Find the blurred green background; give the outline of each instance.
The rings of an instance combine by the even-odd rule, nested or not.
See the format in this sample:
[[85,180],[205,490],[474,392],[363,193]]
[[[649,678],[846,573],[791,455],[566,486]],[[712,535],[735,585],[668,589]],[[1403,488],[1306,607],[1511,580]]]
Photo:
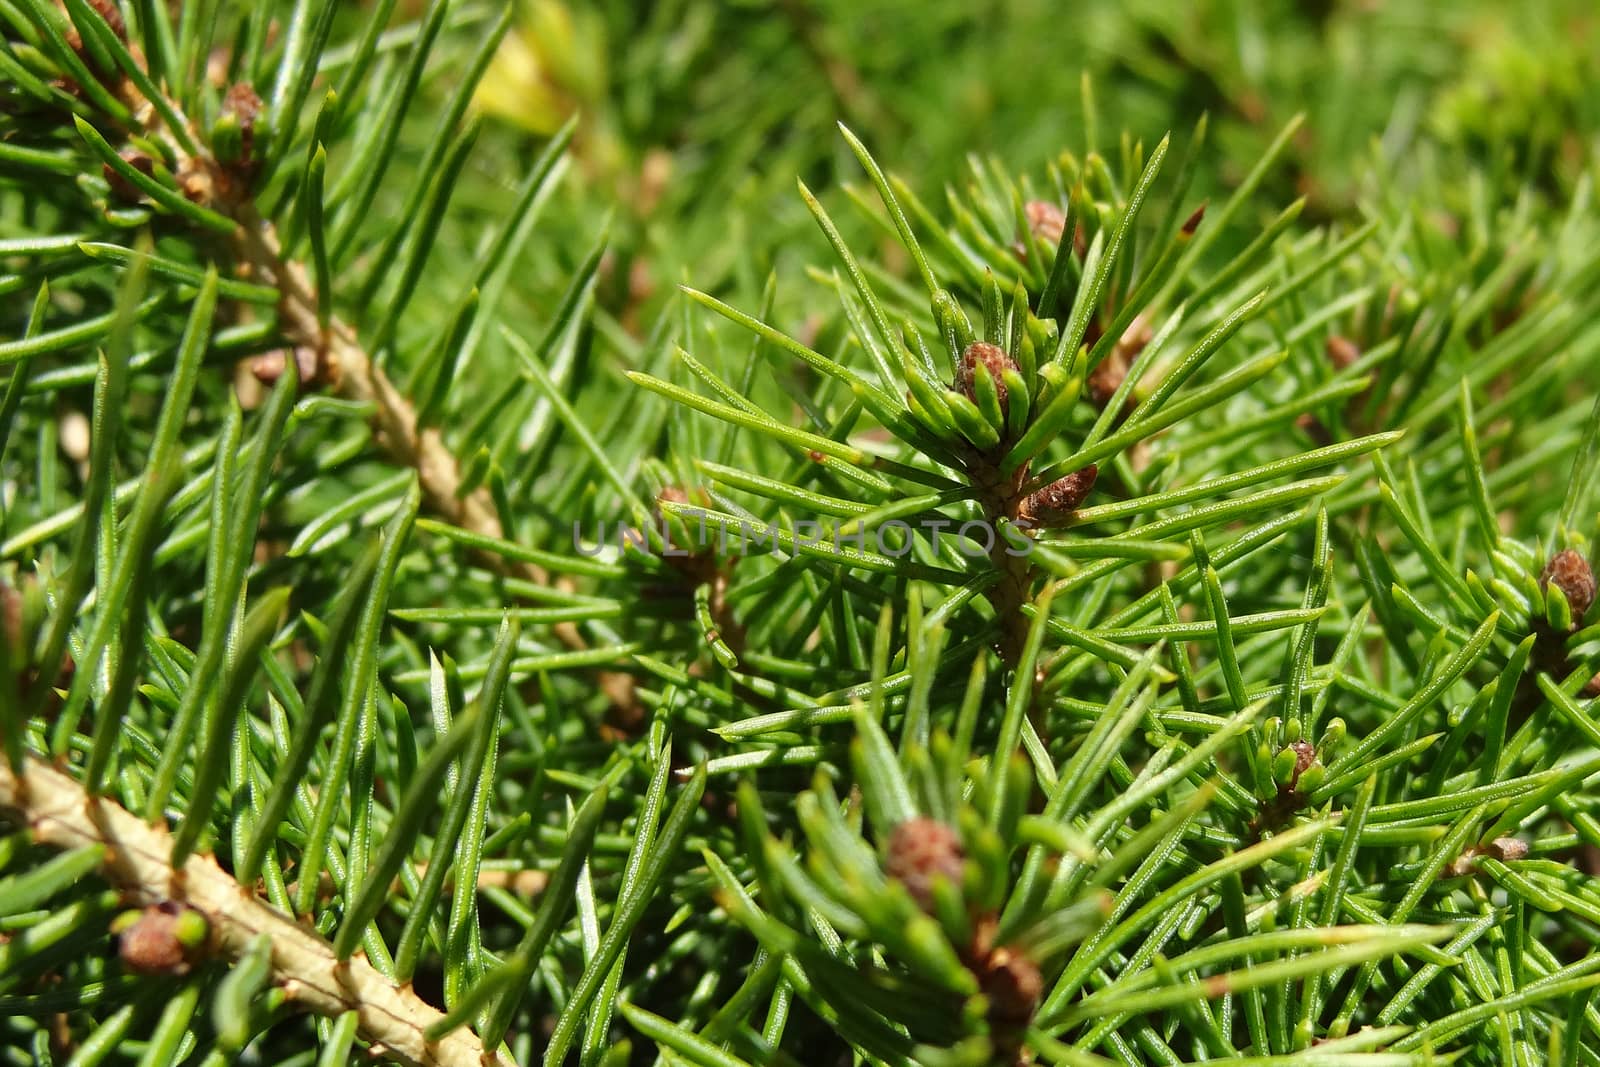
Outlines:
[[[965,181],[970,156],[993,156],[1015,170],[1037,174],[1058,153],[1100,151],[1115,166],[1123,130],[1150,146],[1170,129],[1182,145],[1203,112],[1211,124],[1193,195],[1211,197],[1239,180],[1288,121],[1303,112],[1306,120],[1257,196],[1263,218],[1304,195],[1304,222],[1353,221],[1375,169],[1447,203],[1451,195],[1540,195],[1560,202],[1596,150],[1600,108],[1600,10],[1589,0],[1513,3],[1418,0],[1203,0],[1194,3],[923,0],[601,0],[593,4],[525,0],[518,27],[500,50],[477,101],[490,126],[472,178],[487,185],[456,203],[491,216],[543,140],[575,111],[581,113],[574,175],[559,194],[576,202],[546,213],[543,280],[557,286],[608,210],[616,207],[603,307],[628,331],[650,324],[676,281],[751,291],[770,269],[816,261],[821,238],[793,188],[796,174],[820,192],[860,178],[834,123],[844,121],[933,205],[946,187]],[[1468,192],[1445,187],[1469,172],[1486,184]],[[839,210],[840,225],[868,234],[860,214]],[[451,70],[436,67],[434,92],[447,93]],[[465,7],[457,21],[487,18],[490,9]]]

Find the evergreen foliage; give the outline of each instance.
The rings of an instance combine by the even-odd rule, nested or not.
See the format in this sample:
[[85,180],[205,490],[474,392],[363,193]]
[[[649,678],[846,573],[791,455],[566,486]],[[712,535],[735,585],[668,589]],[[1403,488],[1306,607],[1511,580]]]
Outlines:
[[15,1064],[533,1064],[1241,1065],[1600,1064],[1600,620],[1593,569],[1600,530],[1600,104],[1595,22],[1582,4],[1083,5],[1008,3],[981,19],[963,2],[668,3],[0,0],[0,1056]]

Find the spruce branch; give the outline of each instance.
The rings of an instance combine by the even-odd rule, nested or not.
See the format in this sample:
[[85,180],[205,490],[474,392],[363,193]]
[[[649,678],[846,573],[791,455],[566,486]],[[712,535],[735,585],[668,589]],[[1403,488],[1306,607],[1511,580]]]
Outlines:
[[[417,470],[426,505],[437,515],[470,531],[498,538],[503,532],[487,488],[463,494],[460,466],[436,429],[421,427],[413,404],[376,363],[350,326],[332,314],[327,306],[332,294],[312,286],[306,266],[285,257],[275,224],[258,213],[247,173],[238,162],[225,163],[200,146],[177,101],[167,99],[143,72],[144,57],[134,50],[112,49],[139,64],[114,82],[111,90],[137,134],[166,144],[185,195],[180,197],[153,182],[120,156],[86,120],[74,117],[80,134],[125,180],[147,182],[155,195],[172,199],[169,206],[181,214],[198,212],[194,219],[228,237],[242,272],[277,290],[281,330],[291,349],[304,349],[314,354],[313,373],[304,378],[328,382],[343,396],[375,406],[379,428],[378,439],[394,462]],[[534,563],[519,562],[513,566],[519,576],[546,585],[550,575]],[[251,133],[261,104],[256,100],[243,121]],[[84,85],[105,91],[95,79],[85,77]],[[565,639],[581,648],[581,637],[574,632]]]
[[355,1010],[361,1036],[371,1043],[373,1052],[412,1067],[483,1067],[501,1062],[496,1054],[486,1052],[473,1032],[461,1027],[431,1041],[423,1033],[444,1017],[407,987],[389,982],[359,954],[340,964],[329,943],[257,899],[209,856],[192,855],[177,869],[169,865],[173,840],[164,828],[150,825],[109,799],[91,797],[75,779],[37,758],[27,758],[20,776],[0,765],[0,815],[28,829],[36,843],[67,850],[99,845],[106,849],[101,872],[130,902],[146,905],[174,902],[198,910],[209,925],[212,950],[231,960],[243,959],[264,934],[270,941],[271,975],[294,1006],[331,1019]]
[[[278,308],[284,337],[291,347],[317,352],[318,370],[341,396],[374,406],[378,428],[377,440],[394,463],[416,469],[426,508],[438,517],[471,532],[499,539],[505,535],[489,491],[482,487],[463,494],[461,468],[436,427],[420,425],[416,408],[365,349],[353,328],[337,316],[329,316],[326,329],[319,320],[319,299],[304,265],[284,257],[274,226],[249,208],[239,208],[238,249],[241,263],[280,292]],[[549,573],[529,560],[498,564],[537,584],[549,584]]]
[[[300,375],[308,382],[327,383],[338,395],[373,406],[378,431],[376,439],[390,461],[416,470],[425,505],[432,514],[468,532],[500,541],[506,535],[490,489],[481,485],[464,492],[462,467],[438,428],[420,416],[417,404],[390,378],[351,325],[331,311],[327,269],[319,254],[316,273],[323,286],[313,284],[308,266],[286,255],[275,223],[261,214],[251,193],[249,168],[222,160],[197,143],[176,102],[165,98],[139,67],[130,67],[131,76],[114,83],[115,92],[140,134],[163,142],[173,157],[185,196],[179,197],[145,177],[124,160],[81,118],[75,118],[80,134],[106,157],[106,164],[126,180],[148,183],[150,192],[173,200],[171,208],[200,225],[227,236],[241,274],[276,292],[280,331],[287,348],[277,359],[310,357]],[[552,585],[552,575],[536,562],[483,551],[477,558],[492,570],[542,586]],[[614,671],[601,671],[598,682],[614,706],[630,709],[634,703],[631,677]],[[575,622],[554,623],[551,631],[569,649],[580,652],[590,646]],[[233,92],[254,101],[241,120],[249,137],[260,106],[253,93]],[[143,63],[143,56],[129,52],[133,64]]]
[[[435,515],[467,533],[502,541],[506,534],[489,488],[482,486],[463,492],[462,467],[437,426],[424,423],[416,406],[368,353],[353,328],[322,306],[305,266],[284,256],[274,226],[246,205],[239,210],[238,248],[242,262],[279,291],[280,323],[291,350],[304,348],[317,353],[318,369],[341,396],[373,405],[378,429],[377,440],[391,461],[416,470],[425,506]],[[476,557],[489,569],[545,587],[554,583],[550,571],[533,561],[483,550]],[[632,678],[616,671],[601,671],[597,680],[614,706],[627,709],[634,704]],[[572,651],[583,651],[590,646],[575,623],[566,621],[553,624],[552,633]]]
[[[629,2],[0,0],[0,375],[0,739],[16,779],[0,787],[0,1060],[43,1063],[352,1063],[362,1049],[410,1063],[471,1040],[517,1062],[757,1064],[1296,1063],[1418,1067],[1443,1060],[1598,1067],[1600,628],[1595,600],[1600,284],[1593,131],[1572,25],[1531,54],[1512,41],[1584,0],[1510,19],[1493,47],[1402,29],[1415,4],[1185,18],[1149,6],[1073,21],[1050,5],[1001,4],[974,34],[970,4],[637,5]],[[273,396],[230,381],[241,359]],[[1092,45],[1055,64],[1062,32]]]

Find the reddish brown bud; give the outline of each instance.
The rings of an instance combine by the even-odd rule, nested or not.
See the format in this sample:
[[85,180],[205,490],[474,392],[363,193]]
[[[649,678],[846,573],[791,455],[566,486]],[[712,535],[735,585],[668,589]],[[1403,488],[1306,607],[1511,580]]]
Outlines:
[[228,89],[224,97],[222,110],[237,117],[245,131],[247,139],[260,113],[262,102],[252,85],[247,82],[237,82]]
[[1600,697],[1600,674],[1597,674],[1591,678],[1582,691],[1581,695],[1590,699]]
[[1577,551],[1569,549],[1558,553],[1549,560],[1540,577],[1541,587],[1548,588],[1552,583],[1561,590],[1570,606],[1574,625],[1580,623],[1596,598],[1596,580],[1588,561]]
[[1033,493],[1022,505],[1018,517],[1035,526],[1052,526],[1070,518],[1092,490],[1098,474],[1097,464],[1090,464]]
[[8,662],[14,676],[15,692],[4,695],[6,699],[16,698],[20,701],[26,695],[29,679],[28,663],[29,647],[24,630],[25,622],[23,594],[0,577],[0,662]]
[[[673,562],[682,562],[681,552],[696,552],[699,547],[694,543],[691,532],[664,509],[661,505],[689,505],[693,499],[689,491],[679,486],[671,485],[663,488],[656,496],[651,512],[651,524],[661,535],[669,547],[681,551]],[[689,540],[679,537],[679,533],[690,534]]]
[[[1104,359],[1099,362],[1089,374],[1086,383],[1088,394],[1095,405],[1103,409],[1109,404],[1123,384],[1132,364],[1154,335],[1145,313],[1140,313],[1132,321]],[[1123,416],[1130,415],[1135,405],[1130,396]]]
[[1042,243],[1053,249],[1058,246],[1064,232],[1066,219],[1061,209],[1052,203],[1040,200],[1033,200],[1026,204],[1024,210],[1027,222],[1032,235]]
[[978,977],[981,989],[989,1001],[988,1015],[991,1021],[1007,1028],[1021,1027],[1030,1022],[1039,1004],[1043,990],[1043,978],[1037,964],[1017,949],[1001,947],[989,954]]
[[1207,202],[1203,201],[1199,207],[1188,217],[1181,227],[1181,232],[1187,236],[1191,236],[1195,233],[1203,218],[1207,207]]
[[[102,172],[115,198],[126,203],[136,203],[144,195],[133,183],[109,164],[103,164]],[[136,148],[126,147],[119,152],[120,158],[142,174],[152,177],[154,172],[154,161],[146,154]]]
[[111,0],[88,0],[89,6],[93,8],[107,24],[114,34],[122,41],[127,42],[126,22],[116,4]]
[[1005,409],[1008,393],[1002,375],[1005,370],[1018,370],[1018,366],[1002,348],[986,342],[975,342],[966,348],[957,372],[957,389],[970,400],[975,397],[976,368],[980,363],[985,367],[994,383],[1001,408]]
[[1115,349],[1099,362],[1089,374],[1085,383],[1090,398],[1096,407],[1103,409],[1109,404],[1126,379],[1129,365],[1120,352]]
[[1154,334],[1147,312],[1139,312],[1130,323],[1113,348],[1129,360],[1138,356],[1153,338]]
[[641,256],[632,260],[629,266],[628,277],[628,300],[635,305],[646,301],[656,292],[656,285],[649,261]]
[[886,873],[903,884],[911,895],[924,910],[931,910],[933,881],[940,875],[959,888],[963,879],[964,854],[958,834],[953,827],[933,819],[917,817],[901,823],[895,827],[889,838],[885,863]]
[[[268,386],[275,384],[282,375],[287,365],[287,350],[279,349],[256,356],[250,363],[250,370],[256,379]],[[299,384],[302,389],[320,384],[323,367],[323,361],[313,347],[303,345],[293,348],[293,354],[299,378]]]
[[113,926],[119,958],[128,970],[138,974],[179,976],[188,973],[201,954],[208,936],[208,925],[199,911],[177,902],[165,901],[119,918]]
[[211,135],[213,153],[217,160],[228,167],[242,180],[248,180],[256,166],[254,138],[262,109],[262,102],[252,86],[244,81],[232,85],[225,94],[221,110]]
[[1312,765],[1316,758],[1316,750],[1312,744],[1304,740],[1290,742],[1289,748],[1295,753],[1295,762],[1293,772],[1293,781],[1297,782],[1301,774]]
[[3,579],[0,579],[0,641],[19,652],[23,650],[23,595]]
[[1326,340],[1325,347],[1327,358],[1336,370],[1344,370],[1356,362],[1361,357],[1361,350],[1355,343],[1340,335],[1332,335]]

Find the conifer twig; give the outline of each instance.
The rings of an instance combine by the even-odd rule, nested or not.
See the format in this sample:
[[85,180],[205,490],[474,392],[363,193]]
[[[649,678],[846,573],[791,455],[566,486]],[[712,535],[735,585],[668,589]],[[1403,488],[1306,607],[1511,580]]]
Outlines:
[[[314,349],[336,389],[351,399],[372,403],[377,410],[379,442],[394,460],[416,469],[427,506],[436,515],[454,525],[485,536],[501,538],[505,535],[487,490],[460,493],[460,467],[435,427],[419,428],[416,409],[364,349],[352,328],[332,315],[325,335],[318,318],[318,298],[302,265],[283,257],[273,225],[247,209],[240,209],[239,253],[252,271],[280,290],[279,310],[285,338],[293,345]],[[550,576],[534,563],[518,563],[518,576],[546,585]]]
[[359,954],[341,965],[326,941],[260,901],[207,856],[192,855],[179,869],[170,866],[171,839],[164,827],[153,827],[107,798],[91,798],[76,780],[43,762],[29,757],[19,778],[0,764],[0,814],[28,828],[36,842],[65,850],[99,843],[107,848],[102,874],[134,902],[147,905],[173,900],[202,912],[210,927],[210,950],[236,960],[264,933],[270,937],[272,973],[293,1005],[332,1018],[352,1010],[358,1013],[359,1031],[378,1054],[415,1067],[483,1067],[501,1062],[497,1055],[485,1053],[475,1033],[460,1027],[436,1041],[426,1040],[424,1030],[444,1017],[407,987],[395,987]]
[[[488,490],[482,487],[462,494],[460,465],[436,427],[420,427],[417,410],[360,343],[353,329],[336,316],[328,315],[325,329],[319,316],[318,296],[303,265],[283,256],[273,223],[259,217],[248,203],[233,212],[240,225],[237,238],[240,257],[260,279],[280,289],[279,313],[285,338],[294,347],[306,347],[316,352],[321,371],[339,392],[352,399],[372,403],[377,411],[378,441],[393,460],[416,469],[426,505],[436,515],[463,530],[501,540],[506,536]],[[486,555],[482,559],[491,569],[541,585],[552,585],[551,575],[536,563]],[[633,704],[632,678],[624,673],[601,672],[598,683],[615,706],[626,708]],[[578,651],[589,647],[577,626],[570,621],[553,625],[552,632],[567,647]]]
[[[373,404],[377,411],[378,441],[393,460],[416,469],[426,505],[437,516],[466,531],[501,540],[506,535],[488,489],[481,487],[462,493],[461,467],[437,428],[420,426],[417,409],[362,346],[354,329],[321,305],[330,294],[318,293],[304,265],[285,256],[273,222],[259,215],[245,183],[235,180],[229,169],[208,153],[192,154],[166,132],[154,103],[145,100],[130,81],[119,82],[119,95],[127,104],[147,136],[163,138],[179,162],[178,171],[189,176],[190,195],[237,224],[232,236],[237,256],[250,275],[278,288],[280,324],[291,352],[303,348],[316,353],[318,375],[348,398]],[[485,555],[484,562],[492,569],[543,586],[552,585],[552,576],[538,564]],[[600,674],[598,682],[610,701],[622,709],[634,705],[632,677],[612,670]],[[574,622],[554,624],[554,636],[570,649],[583,650],[589,645]]]

